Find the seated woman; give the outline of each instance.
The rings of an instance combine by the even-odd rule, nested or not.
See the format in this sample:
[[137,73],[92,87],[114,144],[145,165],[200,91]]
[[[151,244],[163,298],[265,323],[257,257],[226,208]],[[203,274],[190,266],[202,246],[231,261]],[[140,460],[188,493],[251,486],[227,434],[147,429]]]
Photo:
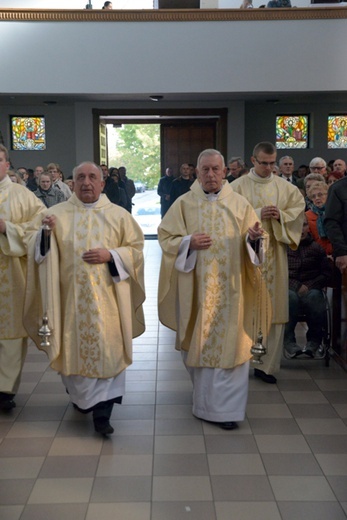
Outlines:
[[[326,321],[325,299],[322,290],[328,285],[331,274],[331,269],[329,261],[322,247],[315,242],[309,232],[308,222],[305,216],[300,243],[298,249],[294,251],[288,248],[289,288],[289,321],[285,324],[284,341],[284,346],[286,357],[295,357],[304,353],[313,358],[320,346],[323,336],[323,325]],[[295,330],[299,316],[305,314],[308,329],[306,334],[307,344],[303,349],[296,343]]]
[[309,210],[305,212],[308,222],[309,230],[314,240],[323,247],[327,255],[332,256],[332,245],[328,238],[324,227],[325,205],[327,199],[328,187],[324,181],[321,181],[311,184],[307,191],[307,195],[312,203]]

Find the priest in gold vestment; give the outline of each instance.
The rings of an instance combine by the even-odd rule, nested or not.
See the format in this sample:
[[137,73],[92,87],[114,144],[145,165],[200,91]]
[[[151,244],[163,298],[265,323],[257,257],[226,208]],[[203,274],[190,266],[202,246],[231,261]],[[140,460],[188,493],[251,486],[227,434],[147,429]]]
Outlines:
[[281,356],[283,348],[284,325],[288,320],[288,277],[287,246],[295,250],[300,242],[304,215],[305,201],[299,189],[290,182],[271,173],[276,162],[277,153],[274,144],[267,142],[261,142],[254,148],[252,159],[253,167],[248,174],[236,180],[232,185],[234,190],[245,197],[249,201],[269,236],[269,247],[264,268],[266,281],[272,300],[272,323],[267,346],[268,353],[263,359],[262,370],[255,369],[255,376],[267,383],[276,384],[276,378],[273,374],[279,370]]
[[10,164],[7,149],[0,144],[0,303],[1,307],[0,314],[0,410],[10,410],[15,407],[14,397],[19,387],[22,368],[25,359],[27,344],[27,334],[23,326],[22,317],[25,289],[26,265],[26,246],[24,240],[26,226],[45,208],[36,196],[24,186],[12,182],[7,174]]
[[[144,299],[143,252],[143,233],[133,217],[124,209],[111,203],[105,194],[101,194],[104,184],[101,168],[93,163],[85,162],[76,167],[73,172],[74,193],[69,200],[46,210],[43,224],[49,227],[49,252],[45,255],[45,237],[48,231],[41,231],[32,236],[29,247],[29,266],[32,283],[27,292],[25,324],[38,347],[42,349],[41,340],[37,332],[40,325],[40,316],[47,310],[49,325],[53,330],[50,340],[51,345],[46,348],[51,367],[61,374],[63,382],[76,409],[85,413],[92,411],[95,430],[103,434],[114,433],[109,421],[114,403],[120,403],[125,390],[125,370],[132,362],[132,338],[144,332],[144,320],[142,306]],[[43,286],[41,303],[34,285],[39,285],[39,278]],[[46,271],[40,273],[35,264]]]
[[158,229],[158,237],[163,253],[160,275],[158,301],[160,322],[176,331],[176,349],[181,350],[182,356],[193,383],[193,415],[201,419],[218,424],[223,429],[231,430],[237,427],[237,422],[244,419],[247,400],[250,351],[254,338],[254,311],[260,288],[259,270],[252,262],[257,264],[259,257],[247,242],[256,244],[263,234],[256,215],[250,204],[242,197],[234,193],[229,183],[224,180],[226,170],[223,156],[216,150],[203,150],[198,159],[197,168],[198,178],[187,193],[177,199],[166,214]]

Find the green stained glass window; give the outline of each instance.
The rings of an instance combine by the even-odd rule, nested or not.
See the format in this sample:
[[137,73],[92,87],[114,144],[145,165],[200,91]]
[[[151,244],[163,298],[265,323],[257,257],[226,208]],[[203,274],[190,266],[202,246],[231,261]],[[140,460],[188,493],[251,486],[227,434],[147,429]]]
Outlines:
[[12,150],[46,150],[45,118],[41,116],[11,116],[11,128]]
[[276,118],[276,147],[279,149],[308,148],[308,115],[278,115]]
[[347,148],[347,115],[329,115],[328,118],[328,148]]

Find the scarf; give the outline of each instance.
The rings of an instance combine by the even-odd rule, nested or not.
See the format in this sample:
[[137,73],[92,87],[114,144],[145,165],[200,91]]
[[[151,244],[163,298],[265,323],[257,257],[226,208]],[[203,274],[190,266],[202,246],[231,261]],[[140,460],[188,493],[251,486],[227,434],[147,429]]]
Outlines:
[[320,208],[319,208],[313,204],[312,205],[310,209],[317,215],[318,215],[317,224],[317,230],[320,238],[327,238],[327,235],[324,227],[325,209],[325,205]]

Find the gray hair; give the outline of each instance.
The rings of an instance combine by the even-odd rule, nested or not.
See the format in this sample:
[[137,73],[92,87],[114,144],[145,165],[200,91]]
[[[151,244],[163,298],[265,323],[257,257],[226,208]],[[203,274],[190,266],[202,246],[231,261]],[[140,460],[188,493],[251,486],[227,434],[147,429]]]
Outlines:
[[222,162],[222,166],[224,169],[225,165],[225,161],[223,156],[218,150],[212,149],[204,149],[199,155],[197,161],[197,168],[199,168],[199,166],[201,159],[205,156],[210,156],[217,155],[221,158]]
[[87,164],[92,165],[96,167],[100,174],[101,179],[103,182],[103,173],[101,167],[97,164],[91,161],[83,161],[83,162],[74,167],[72,172],[72,176],[74,181],[76,180],[77,169]]
[[315,157],[310,161],[309,166],[310,167],[316,166],[319,163],[323,163],[324,167],[328,166],[327,165],[326,161],[323,158],[319,157]]
[[234,156],[229,159],[228,164],[235,162],[237,162],[238,167],[243,168],[245,168],[245,163],[243,159],[239,156]]
[[327,184],[323,181],[317,181],[310,186],[307,191],[307,195],[310,199],[314,190],[318,189],[322,190],[326,195],[327,193],[329,188]]
[[304,179],[304,185],[306,188],[307,181],[310,180],[315,180],[319,182],[321,182],[323,177],[322,176],[322,175],[314,173],[309,173]]
[[294,159],[290,156],[286,155],[288,156],[284,156],[279,159],[279,166],[281,166],[282,162],[287,159],[291,160],[293,163],[294,165]]

